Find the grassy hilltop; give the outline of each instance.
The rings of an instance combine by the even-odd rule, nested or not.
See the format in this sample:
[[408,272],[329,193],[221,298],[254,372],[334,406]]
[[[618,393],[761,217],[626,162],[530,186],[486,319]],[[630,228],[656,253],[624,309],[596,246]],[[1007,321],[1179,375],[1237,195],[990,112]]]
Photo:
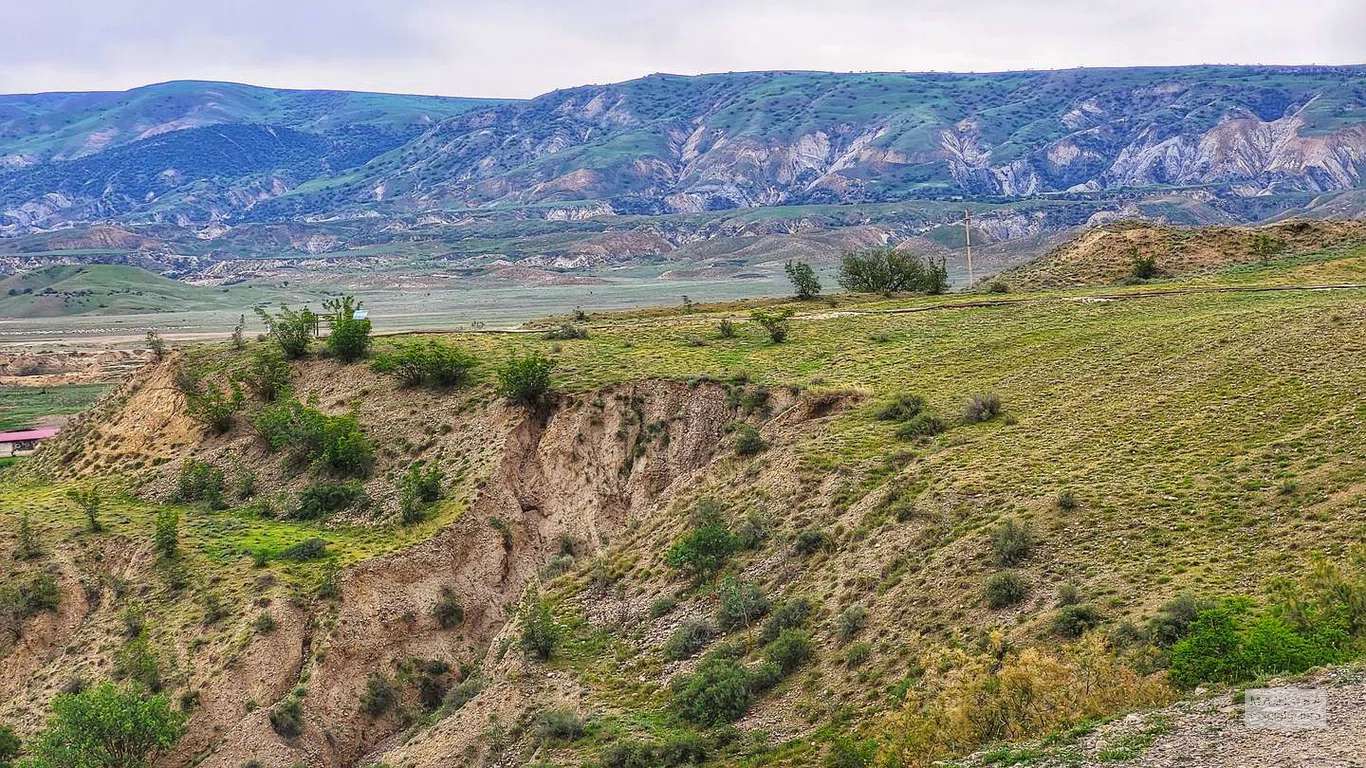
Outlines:
[[[74,679],[155,677],[189,715],[189,730],[167,765],[436,765],[456,754],[471,765],[911,766],[1046,736],[1045,747],[1013,754],[1102,761],[1137,756],[1159,736],[1083,748],[1078,740],[1098,721],[1169,702],[1194,685],[1245,684],[1257,675],[1352,659],[1364,646],[1356,597],[1366,592],[1366,575],[1350,553],[1366,541],[1366,367],[1366,249],[1343,245],[1131,284],[957,295],[768,300],[550,319],[533,332],[390,335],[372,341],[372,362],[416,344],[455,345],[477,363],[461,386],[402,385],[390,374],[316,353],[288,365],[287,391],[272,405],[249,385],[233,403],[229,382],[250,376],[270,341],[190,346],[141,371],[0,484],[7,548],[18,550],[24,514],[41,550],[4,577],[18,590],[47,575],[61,585],[58,605],[16,613],[0,687],[0,718],[34,734],[51,697]],[[552,360],[551,393],[537,406],[508,402],[499,374],[529,354]],[[296,425],[319,419],[319,451],[292,459],[290,441],[268,446],[291,402]],[[67,490],[100,488],[99,532]],[[780,344],[750,317],[793,310]],[[204,397],[228,401],[222,423],[205,426]],[[1234,653],[1201,645],[1227,621]],[[1254,655],[1269,632],[1294,653]],[[1048,265],[1015,274],[1022,283],[1047,277]],[[164,534],[169,513],[179,516],[170,552]]]

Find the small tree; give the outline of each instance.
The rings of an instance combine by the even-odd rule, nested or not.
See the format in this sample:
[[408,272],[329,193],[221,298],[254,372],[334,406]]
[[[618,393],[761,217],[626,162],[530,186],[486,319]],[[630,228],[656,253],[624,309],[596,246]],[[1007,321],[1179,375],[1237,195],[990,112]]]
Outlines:
[[722,338],[734,338],[736,334],[734,322],[728,318],[722,318],[718,324],[718,335]]
[[30,560],[39,557],[42,553],[40,542],[34,530],[27,509],[21,513],[16,546],[14,557],[19,560]]
[[761,311],[752,312],[751,318],[765,329],[773,343],[782,343],[789,336],[789,320],[794,314],[790,309],[775,313]]
[[159,362],[163,360],[167,353],[167,347],[164,341],[155,330],[149,330],[146,335],[146,343],[148,348],[153,354],[155,361]]
[[822,287],[813,269],[809,263],[798,261],[788,261],[783,268],[794,289],[797,299],[806,300],[814,298],[821,293]]
[[259,307],[255,308],[255,312],[268,329],[268,335],[275,342],[286,359],[298,359],[307,355],[312,338],[318,323],[318,316],[306,306],[297,312],[283,303],[278,314],[272,315]]
[[153,538],[154,550],[162,557],[168,559],[176,558],[178,551],[178,536],[179,514],[174,508],[166,507],[161,510],[156,517]]
[[1143,280],[1153,278],[1157,273],[1155,257],[1151,255],[1140,255],[1135,253],[1132,263],[1131,272],[1133,277]]
[[165,696],[152,695],[140,686],[132,683],[119,686],[106,682],[80,693],[57,695],[51,705],[53,714],[44,730],[27,747],[28,756],[18,762],[19,768],[150,768],[158,757],[168,751],[184,734],[186,716],[173,710]]
[[523,605],[523,624],[521,642],[523,649],[543,661],[550,659],[560,639],[561,631],[555,620],[548,604],[538,593],[533,592]]
[[513,353],[497,372],[497,393],[513,402],[529,405],[539,402],[550,389],[550,376],[555,364],[553,360],[538,352],[533,351],[523,355]]
[[239,315],[239,319],[232,332],[231,337],[231,344],[234,350],[242,350],[245,346],[245,338],[244,334],[245,328],[245,315]]
[[239,376],[242,383],[256,396],[266,402],[273,402],[289,390],[290,378],[290,368],[282,353],[277,348],[259,348],[254,355],[251,363]]
[[948,287],[946,262],[923,259],[912,251],[890,248],[874,248],[846,254],[841,259],[837,280],[842,287],[851,292],[891,294],[903,292],[944,293]]
[[351,362],[363,358],[368,350],[370,340],[371,322],[368,318],[357,320],[354,316],[357,311],[361,309],[362,303],[349,294],[340,298],[324,301],[324,309],[330,329],[326,342],[327,351],[343,362]]
[[1260,232],[1254,237],[1252,251],[1257,257],[1260,263],[1264,266],[1269,265],[1272,259],[1283,247],[1283,243],[1265,232]]
[[87,524],[89,531],[98,533],[103,530],[99,517],[103,501],[102,495],[97,486],[91,486],[84,488],[69,488],[66,492],[67,497],[79,507],[87,520]]

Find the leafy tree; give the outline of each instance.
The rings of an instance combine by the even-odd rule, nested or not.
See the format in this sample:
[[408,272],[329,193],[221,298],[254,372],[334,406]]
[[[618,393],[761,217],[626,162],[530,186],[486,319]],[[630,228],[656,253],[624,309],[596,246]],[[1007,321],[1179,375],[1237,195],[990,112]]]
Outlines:
[[799,299],[806,300],[814,298],[821,293],[822,287],[813,269],[809,263],[798,261],[789,261],[784,265],[784,270],[795,291],[795,295]]
[[435,340],[426,340],[399,345],[394,351],[377,355],[371,364],[372,371],[396,376],[403,384],[411,386],[421,385],[449,387],[459,387],[468,384],[479,359],[455,345]]
[[306,306],[298,311],[282,304],[278,314],[272,315],[259,307],[255,308],[255,312],[268,329],[268,334],[278,347],[286,359],[300,359],[307,355],[311,341],[317,327],[319,318],[313,311]]
[[155,330],[149,330],[146,335],[146,343],[148,348],[153,354],[155,361],[160,362],[166,357],[167,351],[167,346],[164,341]]
[[760,310],[751,313],[751,319],[763,327],[773,343],[781,343],[786,340],[790,332],[789,321],[794,313],[790,310],[784,310],[780,312],[772,313]]
[[1254,237],[1252,249],[1254,254],[1263,266],[1268,265],[1276,254],[1281,251],[1284,245],[1280,240],[1262,231]]
[[330,329],[326,342],[328,352],[343,362],[351,362],[363,358],[368,350],[370,340],[371,322],[368,318],[357,320],[354,316],[357,310],[361,309],[362,303],[349,294],[342,297],[324,301],[324,310]]
[[185,715],[172,709],[165,696],[152,695],[139,685],[129,683],[121,686],[106,682],[77,694],[61,694],[54,698],[51,707],[53,714],[44,730],[27,747],[28,756],[18,762],[18,768],[150,768],[159,756],[168,751],[185,733]]
[[98,487],[92,485],[84,488],[69,488],[66,492],[67,497],[80,508],[87,520],[87,526],[90,531],[98,533],[104,529],[100,520],[100,513],[103,503],[103,497]]
[[532,593],[523,606],[523,623],[521,641],[523,649],[543,661],[550,659],[556,646],[560,640],[561,630],[555,620],[547,601],[537,593]]
[[1150,279],[1156,276],[1157,272],[1155,257],[1151,255],[1141,255],[1135,254],[1132,262],[1131,271],[1133,277],[1142,280]]
[[156,516],[153,538],[154,550],[162,557],[168,559],[175,558],[178,553],[179,531],[179,514],[174,508],[164,507]]
[[238,377],[252,393],[265,402],[273,402],[288,391],[290,382],[290,368],[282,353],[276,348],[267,347],[256,350],[251,363]]
[[497,370],[497,393],[513,402],[529,405],[539,402],[550,389],[550,375],[555,363],[543,354],[534,351],[523,355],[512,353],[505,364]]
[[945,261],[941,259],[938,263],[924,259],[911,251],[891,248],[874,248],[843,255],[840,265],[837,280],[842,287],[851,292],[891,294],[905,292],[918,292],[932,294],[944,293],[949,286]]
[[738,548],[738,542],[721,514],[718,506],[711,499],[703,499],[698,504],[693,516],[693,530],[668,549],[664,561],[671,567],[689,574],[698,579],[706,578],[720,571],[730,557]]
[[243,400],[242,390],[234,382],[227,390],[212,384],[204,385],[197,390],[186,394],[186,413],[193,419],[221,435],[233,427],[235,413],[241,409]]
[[28,512],[24,509],[21,513],[14,557],[19,560],[30,560],[39,557],[42,553],[41,545],[37,535],[33,528]]

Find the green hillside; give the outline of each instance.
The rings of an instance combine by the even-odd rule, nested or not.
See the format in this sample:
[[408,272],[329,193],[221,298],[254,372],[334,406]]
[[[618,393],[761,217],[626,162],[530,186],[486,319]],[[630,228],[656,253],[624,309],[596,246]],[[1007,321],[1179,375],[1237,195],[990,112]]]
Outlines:
[[129,314],[215,308],[231,301],[247,307],[259,291],[248,288],[213,288],[193,286],[163,277],[138,267],[119,265],[90,264],[48,267],[15,275],[0,281],[0,315],[16,318],[55,317],[92,314]]

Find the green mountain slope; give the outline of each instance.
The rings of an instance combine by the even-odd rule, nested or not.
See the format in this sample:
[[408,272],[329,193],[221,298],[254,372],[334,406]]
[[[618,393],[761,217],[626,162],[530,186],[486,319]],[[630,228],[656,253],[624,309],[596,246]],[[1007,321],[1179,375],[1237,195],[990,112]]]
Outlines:
[[126,314],[206,308],[222,304],[221,289],[193,286],[163,277],[138,267],[130,266],[93,264],[76,266],[54,266],[15,275],[0,281],[0,317],[53,317],[88,314]]

